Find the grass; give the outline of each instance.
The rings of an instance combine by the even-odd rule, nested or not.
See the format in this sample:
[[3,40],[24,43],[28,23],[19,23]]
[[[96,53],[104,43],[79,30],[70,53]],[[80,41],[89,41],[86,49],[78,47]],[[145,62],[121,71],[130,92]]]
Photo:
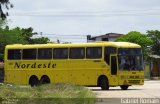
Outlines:
[[86,104],[90,104],[94,103],[94,101],[95,95],[88,89],[84,87],[70,84],[66,84],[60,83],[58,84],[47,84],[35,87],[26,86],[18,85],[0,85],[0,96],[2,103],[6,103],[6,101],[8,101],[7,103],[12,103],[16,102],[16,104],[38,104],[36,103],[41,104],[82,104],[80,103]]

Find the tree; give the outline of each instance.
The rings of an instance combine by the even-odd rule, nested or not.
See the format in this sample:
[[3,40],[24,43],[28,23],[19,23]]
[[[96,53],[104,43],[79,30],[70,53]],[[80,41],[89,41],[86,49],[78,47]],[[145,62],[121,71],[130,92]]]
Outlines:
[[132,31],[127,34],[120,37],[116,39],[116,41],[129,42],[135,43],[141,45],[145,60],[146,59],[147,60],[149,52],[147,47],[151,45],[153,41],[149,38],[148,39],[147,35],[139,33],[141,32],[133,31]]
[[22,28],[22,29],[18,27],[17,27],[13,29],[8,29],[10,28],[6,26],[6,28],[1,28],[0,26],[0,60],[2,60],[4,51],[6,45],[13,44],[44,44],[50,41],[49,40],[47,37],[35,38],[31,38],[36,34],[38,33],[34,32],[33,33],[33,28],[29,27],[31,28]]
[[5,20],[0,19],[0,28],[4,28],[7,27],[8,22],[9,21],[5,19]]
[[31,39],[31,43],[29,44],[45,44],[49,42],[50,40],[46,37],[42,37],[40,38],[35,38]]
[[33,33],[33,28],[29,27],[31,28],[21,28],[17,27],[13,29],[9,29],[7,26],[5,29],[0,28],[0,53],[3,53],[4,51],[5,46],[11,44],[44,44],[50,41],[49,40],[47,37],[35,38],[31,38],[36,34],[38,33],[34,32]]
[[27,42],[28,40],[28,43],[32,43],[32,41],[31,37],[33,37],[33,35],[37,35],[37,32],[33,32],[33,28],[29,27],[30,28],[23,28],[19,31],[21,31],[21,34],[20,35],[24,37]]
[[151,38],[150,39],[153,41],[153,45],[152,43],[151,48],[152,54],[160,55],[160,31],[158,30],[150,30],[148,31],[147,32],[147,36]]
[[0,16],[3,20],[7,17],[5,16],[8,16],[8,12],[4,13],[2,8],[6,8],[8,10],[11,8],[13,8],[13,4],[11,4],[9,0],[0,0]]
[[21,33],[22,31],[21,36],[23,36],[28,43],[29,44],[45,44],[49,42],[49,38],[45,37],[35,38],[33,38],[33,36],[39,34],[37,32],[33,32],[33,28],[29,27],[30,28],[22,28],[21,31]]
[[21,33],[21,31],[17,28],[10,30],[8,28],[2,29],[1,27],[0,32],[0,53],[3,53],[4,51],[5,46],[9,44],[26,44],[27,42],[24,37],[20,35]]

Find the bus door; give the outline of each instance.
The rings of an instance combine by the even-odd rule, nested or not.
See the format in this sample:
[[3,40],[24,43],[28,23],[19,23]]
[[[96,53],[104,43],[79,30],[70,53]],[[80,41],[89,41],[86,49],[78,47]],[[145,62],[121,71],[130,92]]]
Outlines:
[[110,78],[110,85],[113,86],[111,85],[115,86],[113,85],[118,85],[118,68],[117,59],[117,55],[110,55],[110,70],[111,68],[110,75],[111,73]]

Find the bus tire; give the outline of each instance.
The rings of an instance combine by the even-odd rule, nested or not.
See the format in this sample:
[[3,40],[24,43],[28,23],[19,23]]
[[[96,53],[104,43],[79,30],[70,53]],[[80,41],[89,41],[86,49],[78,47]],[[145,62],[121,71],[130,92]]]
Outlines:
[[100,81],[98,82],[100,87],[101,87],[102,90],[109,90],[109,83],[108,78],[104,77],[102,77],[98,80]]
[[29,85],[31,85],[31,87],[37,86],[39,83],[39,81],[37,77],[38,76],[32,75],[29,80]]
[[122,85],[120,86],[122,90],[127,90],[129,86],[127,85]]
[[40,80],[40,84],[49,84],[50,82],[50,80],[48,76],[47,75],[43,75]]

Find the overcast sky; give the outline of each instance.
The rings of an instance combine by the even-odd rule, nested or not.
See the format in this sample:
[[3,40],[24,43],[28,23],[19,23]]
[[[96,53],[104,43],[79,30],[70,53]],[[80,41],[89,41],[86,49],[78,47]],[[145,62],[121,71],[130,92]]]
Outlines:
[[[7,17],[13,21],[8,24],[12,28],[17,26],[26,28],[33,27],[35,32],[43,32],[44,36],[48,36],[52,40],[60,39],[60,41],[79,42],[86,42],[85,36],[89,34],[93,36],[101,35],[106,33],[110,33],[110,32],[126,34],[130,31],[139,31],[143,33],[147,30],[151,30],[160,29],[160,0],[10,0],[10,2],[14,4],[14,8],[9,10],[10,17]],[[65,36],[68,35],[68,37]]]

